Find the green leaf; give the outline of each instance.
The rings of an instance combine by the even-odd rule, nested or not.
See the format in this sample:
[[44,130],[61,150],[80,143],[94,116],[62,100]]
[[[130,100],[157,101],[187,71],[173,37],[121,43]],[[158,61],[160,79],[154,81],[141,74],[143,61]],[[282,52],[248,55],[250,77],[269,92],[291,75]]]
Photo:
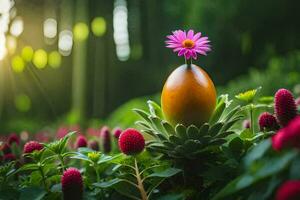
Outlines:
[[151,121],[148,117],[150,114],[142,110],[138,109],[134,109],[132,110],[136,113],[146,121],[150,123],[151,123]]
[[162,125],[167,133],[170,135],[174,135],[175,133],[175,131],[173,127],[166,121],[162,121]]
[[223,122],[219,122],[217,123],[210,127],[210,128],[208,132],[209,135],[213,136],[217,135],[220,131],[224,124]]
[[179,145],[183,144],[183,141],[178,137],[174,135],[171,135],[169,138],[169,139],[171,142],[176,144]]
[[157,118],[159,117],[150,116],[149,119],[151,120],[152,124],[154,124],[157,131],[165,135],[164,127],[163,127],[161,123],[161,119]]
[[148,125],[149,124],[144,121],[137,121],[134,123],[142,128],[150,129],[152,128]]
[[263,157],[264,155],[271,146],[271,141],[268,139],[261,142],[252,149],[246,156],[244,160],[245,166],[249,166],[255,161]]
[[92,163],[94,162],[88,158],[89,157],[81,153],[77,152],[76,155],[70,157],[73,159],[77,159],[85,161]]
[[20,168],[19,168],[17,172],[19,173],[19,172],[31,170],[32,171],[38,170],[39,168],[40,167],[36,164],[26,164],[24,165]]
[[177,125],[176,125],[175,129],[176,133],[181,139],[186,140],[187,138],[186,130],[185,126],[181,125],[183,124],[179,124]]
[[222,121],[227,122],[232,119],[232,118],[235,114],[241,110],[241,108],[239,105],[234,108],[226,115],[225,116],[222,120]]
[[146,177],[148,178],[152,177],[156,177],[167,178],[173,176],[182,171],[181,169],[173,168],[169,168],[163,171],[159,172],[157,172],[153,173]]
[[55,193],[59,193],[62,192],[62,187],[61,183],[57,184],[56,184],[51,187],[51,192]]
[[218,102],[215,109],[213,114],[209,121],[209,124],[214,124],[219,120],[223,113],[226,107],[226,102],[228,102],[228,95],[222,95],[218,98]]
[[103,188],[108,188],[114,186],[114,185],[119,183],[125,180],[117,178],[115,178],[113,179],[112,179],[108,181],[98,183],[94,183],[93,186]]
[[20,200],[39,200],[43,199],[46,194],[47,194],[45,190],[43,188],[35,187],[29,187],[21,189]]
[[243,140],[240,139],[240,137],[236,137],[232,139],[229,143],[229,147],[232,151],[237,152],[241,152],[243,149],[244,145]]
[[243,140],[248,140],[253,138],[254,136],[251,130],[250,129],[247,129],[243,130],[240,134],[240,138]]
[[163,114],[161,109],[159,105],[153,101],[149,100],[147,101],[149,109],[151,114],[158,117],[162,119],[163,118]]
[[260,97],[258,100],[259,103],[270,104],[272,104],[274,101],[274,97],[272,96],[262,96],[264,97]]
[[240,176],[229,183],[218,193],[216,195],[213,199],[214,200],[220,199],[224,199],[224,197],[231,195],[239,191],[248,187],[265,178],[273,175],[278,173],[287,167],[288,164],[297,156],[297,152],[293,151],[280,155],[282,156],[266,160],[259,160],[262,162],[260,166],[254,171],[248,172]]
[[202,125],[199,132],[199,136],[202,136],[207,134],[210,127],[208,123],[206,123]]
[[186,133],[187,131],[188,138],[193,139],[198,139],[198,136],[199,130],[196,126],[192,125],[188,127]]

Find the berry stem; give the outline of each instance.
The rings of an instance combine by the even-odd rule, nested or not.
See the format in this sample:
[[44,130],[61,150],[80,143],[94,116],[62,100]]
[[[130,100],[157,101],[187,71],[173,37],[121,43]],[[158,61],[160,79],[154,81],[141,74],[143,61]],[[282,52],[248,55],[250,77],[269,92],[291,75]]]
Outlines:
[[144,200],[148,200],[147,194],[144,188],[140,173],[138,167],[136,158],[134,158],[135,160],[135,170],[137,181],[137,187],[139,190],[141,195],[141,199]]

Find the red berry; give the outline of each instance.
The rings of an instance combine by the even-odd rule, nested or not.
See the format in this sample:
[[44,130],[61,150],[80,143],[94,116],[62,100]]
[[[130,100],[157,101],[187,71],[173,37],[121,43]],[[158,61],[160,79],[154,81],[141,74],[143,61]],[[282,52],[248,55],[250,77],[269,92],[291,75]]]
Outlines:
[[92,141],[90,141],[89,144],[89,148],[96,151],[99,151],[99,146],[98,141],[94,140]]
[[16,160],[16,158],[14,154],[10,153],[9,154],[5,154],[3,157],[3,159],[5,162],[9,162],[15,160]]
[[81,136],[78,136],[76,141],[75,144],[75,148],[86,147],[87,147],[87,140],[84,136],[80,135]]
[[287,127],[280,129],[272,138],[272,143],[273,149],[278,151],[284,148],[291,147],[297,148],[300,149],[300,116],[297,116],[289,123]]
[[62,178],[61,179],[62,189],[64,200],[81,200],[83,195],[83,182],[81,174],[79,170],[75,168],[68,168],[63,174]]
[[116,127],[113,131],[113,134],[116,139],[118,139],[121,133],[122,133],[122,129],[121,129],[117,127],[117,129]]
[[106,126],[104,126],[101,130],[100,132],[101,144],[102,149],[104,153],[109,153],[111,150],[111,140],[110,131],[108,127]]
[[61,128],[60,126],[56,133],[56,138],[59,139],[63,138],[65,136],[69,133],[69,129],[65,126],[61,126]]
[[276,130],[280,127],[279,126],[275,117],[271,114],[267,112],[262,113],[259,117],[259,121],[258,119],[260,129],[263,130]]
[[251,125],[250,120],[246,119],[248,120],[244,120],[243,123],[243,127],[246,129],[250,129]]
[[300,199],[300,181],[298,180],[290,180],[285,182],[279,187],[279,188],[276,193],[276,200],[296,200]]
[[276,117],[280,125],[285,126],[297,115],[297,111],[296,104],[294,98],[292,94],[289,90],[285,89],[281,89],[277,91],[275,95],[275,111]]
[[27,142],[24,146],[23,153],[32,153],[34,151],[39,151],[43,149],[43,145],[36,141],[31,141]]
[[1,148],[1,149],[3,152],[3,154],[8,154],[12,152],[9,144],[5,143]]
[[145,146],[145,140],[143,136],[140,132],[135,129],[131,128],[128,128],[130,129],[127,129],[123,132],[121,134],[118,141],[120,150],[125,154],[128,155],[138,154],[138,153],[142,152]]
[[297,106],[300,106],[300,97],[298,97],[295,101]]
[[8,138],[8,144],[11,145],[14,143],[16,143],[18,146],[20,144],[20,140],[19,136],[14,133],[10,134],[10,136]]

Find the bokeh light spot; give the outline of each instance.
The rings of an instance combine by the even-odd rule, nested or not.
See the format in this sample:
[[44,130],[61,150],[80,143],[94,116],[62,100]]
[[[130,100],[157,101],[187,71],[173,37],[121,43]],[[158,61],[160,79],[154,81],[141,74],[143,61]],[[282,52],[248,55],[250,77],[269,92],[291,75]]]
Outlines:
[[10,30],[11,35],[15,36],[16,37],[20,36],[23,31],[24,27],[23,20],[21,17],[16,17],[13,21],[11,25]]
[[89,34],[89,30],[87,25],[84,23],[80,22],[76,24],[75,25],[73,29],[74,39],[76,41],[80,41],[78,42],[86,40]]
[[25,46],[22,50],[21,55],[23,59],[27,62],[30,62],[32,60],[34,52],[32,48],[33,47],[27,46]]
[[67,30],[64,30],[60,32],[59,37],[58,46],[60,54],[64,56],[67,56],[71,54],[71,52],[73,44],[73,33],[71,31]]
[[43,29],[44,35],[47,38],[55,38],[57,34],[57,22],[56,20],[52,18],[49,18],[44,21]]
[[9,54],[14,54],[16,50],[17,46],[17,41],[15,37],[8,35],[7,37],[6,44]]
[[23,72],[25,67],[25,64],[23,60],[20,56],[14,56],[11,61],[12,68],[14,72],[19,73]]
[[38,69],[42,69],[46,67],[47,63],[47,54],[45,50],[41,49],[40,49],[36,51],[35,52],[33,58],[33,63]]
[[97,17],[95,18],[94,18],[91,24],[91,29],[93,33],[95,36],[99,36],[99,37],[104,35],[106,31],[106,22],[104,18],[102,17]]
[[55,51],[53,51],[49,54],[48,59],[48,63],[51,67],[56,68],[60,67],[61,63],[61,54],[60,56],[59,52]]
[[22,94],[15,97],[15,106],[18,111],[22,112],[26,112],[30,110],[31,106],[31,102],[30,98],[26,95],[24,94]]

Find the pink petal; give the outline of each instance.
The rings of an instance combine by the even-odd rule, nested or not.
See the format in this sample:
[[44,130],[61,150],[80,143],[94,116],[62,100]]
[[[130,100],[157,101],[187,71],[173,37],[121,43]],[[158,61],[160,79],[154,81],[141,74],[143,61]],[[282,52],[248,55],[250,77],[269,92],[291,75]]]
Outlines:
[[192,55],[193,54],[189,51],[188,51],[184,54],[186,58],[186,59],[190,59],[190,58]]
[[177,48],[183,46],[180,44],[170,44],[165,47],[169,48]]
[[173,52],[176,52],[181,50],[183,48],[181,47],[173,49]]
[[196,41],[194,42],[198,43],[204,41],[208,41],[208,37],[202,37],[200,38]]
[[198,49],[194,50],[198,53],[202,55],[207,55],[206,52]]
[[194,58],[196,60],[197,59],[197,55],[196,51],[192,51],[193,60]]
[[187,38],[192,40],[194,35],[194,31],[193,30],[189,30],[187,34]]
[[196,42],[201,36],[201,32],[200,32],[196,34],[195,34],[192,40]]
[[206,51],[211,51],[210,47],[207,47],[203,46],[205,47],[199,47],[195,49]]
[[184,48],[183,48],[178,52],[178,56],[181,56],[185,54],[186,53],[186,49]]

